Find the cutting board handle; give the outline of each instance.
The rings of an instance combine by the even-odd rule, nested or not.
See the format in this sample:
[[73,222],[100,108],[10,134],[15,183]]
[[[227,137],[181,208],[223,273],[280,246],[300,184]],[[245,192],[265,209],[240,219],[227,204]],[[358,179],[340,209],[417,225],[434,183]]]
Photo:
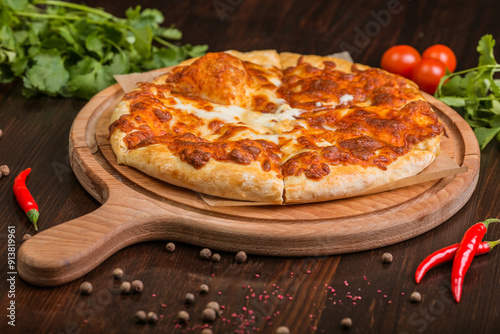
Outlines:
[[[133,209],[111,198],[98,209],[83,216],[55,226],[41,232],[24,242],[18,250],[18,271],[21,277],[29,283],[40,286],[54,286],[64,284],[80,277],[92,270],[114,253],[129,245],[139,242],[158,238],[158,233],[154,233],[154,222],[158,220],[158,214],[154,217],[147,212],[154,204],[150,202],[143,205],[144,210]],[[163,226],[174,219],[166,212],[161,218]],[[161,237],[166,237],[164,232]],[[137,207],[141,207],[140,203]]]
[[18,252],[18,272],[23,279],[32,284],[42,286],[54,286],[64,284],[80,277],[92,270],[114,253],[131,244],[151,240],[172,240],[229,252],[244,251],[250,254],[281,256],[313,256],[335,254],[371,249],[395,243],[416,236],[437,226],[455,214],[470,199],[478,180],[480,161],[480,150],[473,132],[464,120],[453,110],[429,95],[424,95],[437,110],[446,126],[450,139],[444,148],[463,166],[467,166],[470,170],[451,179],[398,191],[383,193],[375,199],[369,196],[323,204],[299,205],[292,207],[261,207],[215,210],[177,192],[167,191],[155,181],[142,174],[135,175],[118,165],[107,139],[110,113],[124,94],[118,86],[112,86],[91,100],[76,117],[70,133],[70,160],[73,171],[85,189],[103,205],[99,209],[84,216],[55,226],[36,235],[22,244]]

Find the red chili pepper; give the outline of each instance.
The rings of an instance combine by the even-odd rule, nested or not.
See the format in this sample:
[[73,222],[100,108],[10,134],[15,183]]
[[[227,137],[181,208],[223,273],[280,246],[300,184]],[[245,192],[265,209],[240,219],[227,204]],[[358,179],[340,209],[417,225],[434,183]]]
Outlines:
[[456,301],[459,302],[461,297],[463,281],[466,273],[472,261],[480,243],[487,230],[489,223],[494,222],[500,222],[500,219],[489,219],[487,220],[473,225],[466,231],[459,245],[453,262],[451,283],[452,293]]
[[35,230],[38,230],[37,225],[37,221],[39,217],[38,206],[28,189],[26,185],[26,177],[30,174],[31,168],[28,168],[20,173],[14,180],[13,190],[18,203],[21,207],[27,216],[29,220],[34,226]]
[[[459,243],[446,247],[435,252],[426,257],[420,264],[417,269],[415,273],[415,279],[416,283],[419,283],[426,273],[432,268],[436,266],[445,262],[452,261],[454,258],[457,250],[459,246]],[[500,243],[500,239],[496,241],[487,241],[480,243],[477,249],[475,254],[476,256],[485,254],[491,251],[496,245]]]

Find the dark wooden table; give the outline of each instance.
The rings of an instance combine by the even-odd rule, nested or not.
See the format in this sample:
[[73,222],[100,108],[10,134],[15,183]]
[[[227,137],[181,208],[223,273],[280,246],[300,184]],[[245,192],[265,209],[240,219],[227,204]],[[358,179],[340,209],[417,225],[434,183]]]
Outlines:
[[[0,143],[0,164],[10,165],[12,175],[0,179],[1,271],[0,332],[39,333],[115,333],[138,332],[201,333],[201,313],[207,302],[214,300],[224,306],[223,315],[209,326],[217,333],[274,333],[277,327],[285,325],[294,333],[498,333],[500,327],[500,251],[476,259],[466,277],[462,302],[458,304],[452,300],[449,284],[451,265],[444,265],[432,271],[421,285],[414,284],[413,274],[418,264],[427,254],[458,241],[471,223],[500,215],[500,144],[493,142],[482,151],[480,176],[477,187],[468,203],[450,219],[431,231],[413,239],[380,249],[338,256],[298,258],[278,258],[250,256],[246,263],[236,265],[233,254],[221,252],[221,261],[217,263],[199,259],[200,248],[179,243],[174,253],[165,252],[165,241],[137,244],[120,251],[82,278],[60,287],[42,288],[28,285],[16,274],[13,286],[8,282],[7,251],[8,226],[15,226],[16,248],[20,246],[24,234],[34,232],[16,202],[11,190],[15,174],[30,166],[34,171],[29,181],[29,187],[38,200],[41,212],[40,229],[46,229],[95,210],[100,205],[83,188],[73,174],[68,161],[68,135],[73,119],[87,101],[72,99],[40,97],[28,99],[22,96],[20,80],[0,86],[0,128],[4,131]],[[282,1],[220,0],[211,1],[87,0],[87,4],[101,7],[121,17],[128,7],[141,3],[144,8],[159,8],[165,16],[167,25],[173,23],[184,32],[183,43],[209,44],[211,51],[268,49],[324,55],[348,49],[357,62],[377,67],[384,50],[395,44],[410,44],[421,50],[437,42],[449,45],[458,55],[458,70],[477,65],[476,45],[482,34],[490,33],[500,41],[500,3],[495,0],[458,3],[454,1],[372,1],[368,6],[366,1]],[[111,274],[117,266],[124,270],[126,280],[141,279],[145,285],[142,294],[122,296]],[[156,325],[135,324],[134,313],[139,309],[157,312],[160,318]],[[185,308],[192,315],[189,324],[181,326],[175,322],[177,313]],[[79,287],[84,280],[92,282],[94,290],[90,296],[80,296]],[[487,235],[488,240],[500,239],[500,224],[491,226]],[[15,328],[8,325],[10,301],[15,301]],[[418,290],[423,296],[422,303],[410,303],[410,293]],[[382,264],[381,257],[384,252],[391,252],[395,258],[391,264]],[[354,323],[349,331],[341,328],[340,321],[349,316]],[[183,299],[187,292],[195,293],[194,305],[185,305]],[[201,283],[206,283],[211,290],[203,296],[197,292]]]

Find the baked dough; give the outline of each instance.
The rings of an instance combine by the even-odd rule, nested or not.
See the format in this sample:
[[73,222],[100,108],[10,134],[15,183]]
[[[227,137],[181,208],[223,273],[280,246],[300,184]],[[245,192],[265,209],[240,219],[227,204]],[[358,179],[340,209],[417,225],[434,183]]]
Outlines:
[[440,138],[444,130],[438,119],[413,82],[381,70],[335,58],[263,50],[244,53],[232,50],[188,60],[168,70],[150,83],[139,83],[136,89],[126,95],[111,114],[110,141],[119,163],[131,166],[165,182],[215,196],[246,201],[263,201],[277,204],[315,202],[355,196],[393,181],[417,174],[431,163],[439,153]]

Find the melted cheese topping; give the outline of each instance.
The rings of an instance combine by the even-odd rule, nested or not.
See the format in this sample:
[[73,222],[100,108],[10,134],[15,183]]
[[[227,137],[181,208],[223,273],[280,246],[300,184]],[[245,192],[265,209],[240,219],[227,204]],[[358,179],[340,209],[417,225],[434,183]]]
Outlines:
[[318,102],[325,107],[361,105],[389,105],[393,107],[400,107],[409,102],[419,98],[420,94],[417,87],[401,77],[393,75],[379,69],[371,68],[361,71],[354,64],[349,72],[341,71],[336,69],[336,63],[329,61],[325,61],[323,70],[304,62],[301,57],[298,62],[297,66],[284,69],[283,85],[279,88],[278,92],[292,107],[310,110],[318,107]]
[[166,77],[166,82],[174,84],[181,94],[195,96],[214,103],[226,105],[236,105],[246,109],[270,113],[275,112],[279,98],[274,94],[281,83],[281,72],[278,68],[271,66],[263,66],[239,59],[227,53],[208,53],[189,66],[177,67]]
[[111,123],[110,134],[118,128],[126,134],[124,141],[129,150],[151,145],[164,145],[182,160],[196,168],[202,168],[210,159],[246,165],[258,160],[264,171],[274,170],[281,177],[302,175],[317,180],[329,174],[331,165],[356,165],[386,169],[388,165],[427,139],[439,136],[444,131],[429,103],[423,100],[417,87],[403,78],[377,69],[359,70],[354,64],[349,72],[337,70],[334,62],[324,62],[324,68],[317,68],[299,59],[297,66],[282,71],[272,65],[266,66],[252,63],[228,53],[210,53],[187,66],[179,66],[151,83],[144,83],[123,98],[130,112]]

